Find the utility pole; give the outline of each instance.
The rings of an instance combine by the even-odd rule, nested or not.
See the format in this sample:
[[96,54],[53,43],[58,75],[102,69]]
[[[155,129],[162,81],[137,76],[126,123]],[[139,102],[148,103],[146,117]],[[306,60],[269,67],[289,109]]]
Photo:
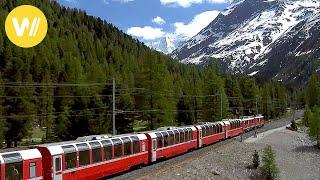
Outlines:
[[256,104],[255,102],[256,106],[256,115],[258,115],[259,114],[258,109],[258,98],[256,96]]
[[113,97],[112,95],[113,99],[113,135],[116,135],[115,120],[115,112],[116,114],[115,109],[115,78],[112,79],[113,83],[112,82],[113,86]]
[[220,108],[221,114],[220,113],[221,117],[221,121],[223,118],[223,110],[222,103],[223,105],[222,98],[222,93],[220,93],[220,106],[221,110]]

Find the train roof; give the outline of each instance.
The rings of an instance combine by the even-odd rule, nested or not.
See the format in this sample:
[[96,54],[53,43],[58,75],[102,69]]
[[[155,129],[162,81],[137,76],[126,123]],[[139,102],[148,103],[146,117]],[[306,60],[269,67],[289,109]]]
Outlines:
[[[109,135],[107,138],[105,135],[98,135],[86,136],[78,138],[76,139],[78,140],[66,141],[54,143],[42,144],[34,146],[35,147],[44,147],[48,149],[52,155],[62,154],[63,152],[62,146],[74,146],[76,149],[76,145],[83,144],[87,144],[89,148],[90,146],[91,148],[90,143],[95,142],[99,142],[99,143],[101,147],[102,141],[110,140],[128,137],[136,137],[140,140],[144,140],[148,138],[143,134],[135,134],[131,133],[133,134],[124,134],[112,136]],[[89,140],[91,139],[89,138],[95,138],[93,139]]]
[[0,153],[0,163],[2,164],[8,162],[6,163],[10,163],[12,161],[19,161],[33,159],[37,159],[42,157],[40,151],[37,149],[25,149],[27,150],[22,150],[12,151],[8,152]]
[[199,126],[208,125],[218,125],[216,124],[224,125],[224,122],[222,121],[217,121],[215,122],[200,122],[196,125],[194,126],[198,126],[197,127]]
[[146,133],[150,135],[152,139],[153,138],[156,138],[156,133],[160,132],[164,132],[165,130],[165,132],[172,131],[176,130],[176,131],[187,129],[191,129],[191,131],[195,131],[196,130],[195,126],[191,125],[190,126],[186,126],[176,127],[173,126],[165,127],[158,128],[157,130],[147,131],[148,132],[143,132],[141,133]]

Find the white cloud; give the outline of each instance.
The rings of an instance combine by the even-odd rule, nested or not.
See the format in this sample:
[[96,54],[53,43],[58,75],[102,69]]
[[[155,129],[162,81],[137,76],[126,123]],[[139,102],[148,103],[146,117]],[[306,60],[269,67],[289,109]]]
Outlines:
[[139,37],[144,39],[145,40],[152,40],[163,37],[165,35],[165,31],[164,33],[161,28],[155,28],[148,26],[144,26],[146,27],[132,27],[127,30],[127,33],[136,37]]
[[180,35],[186,36],[190,38],[194,36],[200,32],[203,29],[218,16],[219,12],[214,10],[212,11],[206,11],[202,13],[195,16],[192,21],[187,24],[186,24],[182,22],[178,22],[174,23],[175,30],[175,34]]
[[103,0],[101,1],[105,4],[109,4],[110,2],[110,1],[123,3],[127,3],[135,1],[136,0]]
[[231,0],[160,0],[161,4],[164,5],[169,5],[180,6],[184,8],[186,8],[192,6],[194,4],[201,4],[206,2],[209,3],[213,4],[216,3],[226,3],[230,1]]
[[65,1],[70,3],[74,3],[74,4],[78,2],[77,0],[65,0]]
[[126,3],[134,1],[135,0],[112,0],[114,1],[122,3]]
[[168,37],[174,40],[173,41],[173,42],[177,40],[186,40],[196,35],[218,16],[219,12],[214,10],[212,11],[206,11],[194,16],[194,18],[188,23],[178,22],[171,24],[175,27],[173,32],[164,32],[163,29],[149,26],[141,27],[132,27],[127,30],[127,34],[129,34],[136,37],[145,42],[149,43],[164,37]]
[[152,22],[158,24],[158,25],[162,25],[166,23],[166,21],[160,17],[159,16],[155,17],[153,20],[152,18]]
[[102,0],[103,3],[107,5],[109,4],[108,0]]

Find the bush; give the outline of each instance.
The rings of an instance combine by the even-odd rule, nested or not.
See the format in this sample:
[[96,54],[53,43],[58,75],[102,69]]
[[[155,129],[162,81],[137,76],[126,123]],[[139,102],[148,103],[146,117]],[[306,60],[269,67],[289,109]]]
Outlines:
[[279,170],[276,164],[275,159],[275,154],[270,145],[269,145],[265,147],[264,151],[263,160],[262,158],[263,164],[263,165],[261,169],[262,175],[264,179],[271,180],[275,179],[278,175],[279,174]]
[[295,131],[299,130],[298,129],[296,122],[294,121],[295,120],[291,121],[291,127],[290,125],[291,129],[291,130]]
[[252,166],[255,170],[256,169],[258,168],[260,163],[258,151],[256,150],[255,149],[253,156],[253,162]]

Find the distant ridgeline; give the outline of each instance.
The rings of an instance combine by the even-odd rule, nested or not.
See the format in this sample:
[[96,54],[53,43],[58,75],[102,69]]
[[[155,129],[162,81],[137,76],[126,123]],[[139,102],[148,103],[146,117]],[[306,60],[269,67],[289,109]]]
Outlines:
[[162,54],[149,49],[142,43],[119,30],[112,25],[98,18],[90,17],[84,12],[78,10],[61,7],[54,1],[40,0],[21,1],[15,0],[0,0],[0,26],[4,27],[5,19],[9,11],[22,4],[31,4],[40,8],[46,15],[49,24],[48,35],[42,43],[34,48],[28,49],[18,48],[9,41],[4,32],[4,28],[0,28],[0,136],[1,142],[5,141],[7,146],[16,146],[27,140],[34,141],[35,131],[39,129],[46,132],[39,135],[43,141],[66,140],[91,134],[102,134],[111,132],[112,122],[112,78],[116,78],[116,125],[118,133],[132,132],[134,130],[145,130],[167,125],[174,125],[191,124],[200,121],[215,121],[221,118],[234,117],[238,115],[250,115],[256,113],[256,108],[268,118],[276,117],[284,113],[287,107],[287,103],[291,97],[298,99],[299,95],[290,93],[285,87],[273,82],[257,83],[255,79],[248,77],[236,77],[229,75],[222,75],[214,60],[205,67],[198,67],[190,65],[181,64]]

